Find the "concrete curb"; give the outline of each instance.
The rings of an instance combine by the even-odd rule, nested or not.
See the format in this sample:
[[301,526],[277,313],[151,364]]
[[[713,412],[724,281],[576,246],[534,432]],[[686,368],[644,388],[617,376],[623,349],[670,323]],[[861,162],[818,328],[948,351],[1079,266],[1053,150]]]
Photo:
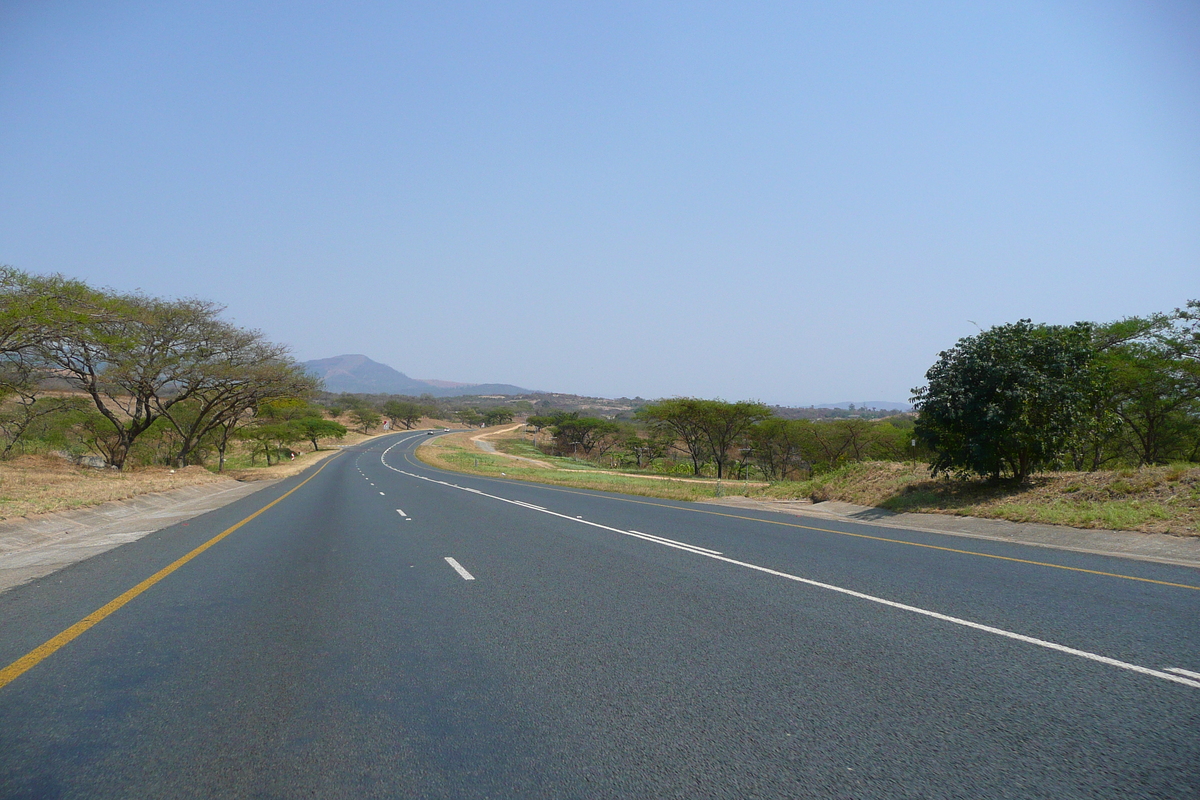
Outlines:
[[149,534],[224,506],[278,481],[268,480],[245,483],[231,480],[185,487],[165,492],[140,495],[127,500],[110,502],[89,508],[0,522],[0,592],[27,582]]
[[896,513],[877,508],[835,501],[813,504],[803,501],[768,501],[735,496],[701,501],[710,504],[824,519],[839,519],[882,528],[916,531],[991,541],[996,541],[1106,556],[1132,559],[1200,569],[1200,537],[1186,537],[1163,534],[1095,529],[1081,529],[1063,526],[1012,522],[961,516],[920,513]]

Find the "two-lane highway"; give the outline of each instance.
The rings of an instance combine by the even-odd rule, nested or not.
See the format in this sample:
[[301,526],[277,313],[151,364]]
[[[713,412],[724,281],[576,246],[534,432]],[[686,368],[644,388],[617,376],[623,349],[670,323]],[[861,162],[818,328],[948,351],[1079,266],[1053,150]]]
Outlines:
[[1143,797],[1200,797],[1200,572],[1185,568],[952,537],[470,477],[430,469],[411,454],[428,436],[408,433],[373,440],[271,489],[0,595],[0,688],[0,797]]

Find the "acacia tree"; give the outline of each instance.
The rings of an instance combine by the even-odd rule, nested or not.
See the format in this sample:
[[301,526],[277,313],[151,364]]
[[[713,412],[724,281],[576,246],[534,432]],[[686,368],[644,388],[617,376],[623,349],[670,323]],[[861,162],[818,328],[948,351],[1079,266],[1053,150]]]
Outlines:
[[1172,313],[1125,319],[1102,328],[1096,336],[1103,350],[1102,364],[1105,371],[1106,384],[1100,411],[1114,415],[1121,423],[1122,438],[1138,464],[1164,463],[1172,458],[1194,458],[1200,443],[1200,301],[1190,301],[1187,306]]
[[741,443],[749,429],[756,423],[763,421],[771,416],[771,410],[764,404],[750,401],[742,401],[731,403],[716,400],[702,402],[701,430],[708,447],[710,455],[717,468],[717,478],[721,479],[733,449]]
[[691,460],[694,475],[700,475],[702,466],[707,460],[707,444],[703,429],[703,403],[710,402],[692,398],[671,398],[647,405],[638,411],[635,416],[648,423],[652,429],[670,435],[675,442],[682,442],[682,447],[675,446],[687,454]]
[[488,426],[507,423],[512,421],[514,415],[511,409],[499,407],[483,410],[482,415],[484,424]]
[[214,326],[210,356],[196,364],[196,371],[189,379],[190,400],[181,403],[165,404],[156,398],[161,413],[177,431],[181,440],[175,460],[181,466],[189,463],[196,446],[207,438],[216,436],[223,466],[224,443],[240,423],[248,420],[249,412],[270,403],[294,399],[308,413],[312,413],[305,399],[317,390],[320,382],[291,360],[286,347],[264,341],[260,332],[243,330],[218,322]]
[[315,452],[319,450],[319,439],[325,438],[342,439],[348,432],[346,428],[339,423],[319,417],[306,417],[293,422],[294,427],[308,440],[312,443]]
[[[574,446],[578,446],[588,456],[612,434],[620,430],[616,423],[598,418],[573,415],[561,419],[550,428],[560,453]],[[611,444],[600,453],[610,448]]]
[[469,427],[474,427],[482,422],[483,418],[475,408],[465,407],[454,412],[453,416],[462,423]]
[[1092,325],[1082,322],[1070,327],[1034,325],[1029,319],[993,328],[971,337],[961,338],[954,348],[944,351],[926,374],[927,384],[914,390],[913,400],[919,414],[914,433],[935,453],[933,472],[960,469],[997,479],[1006,473],[1019,483],[1036,470],[1054,464],[1077,433],[1088,412],[1091,398],[1098,387]]
[[93,292],[91,299],[101,312],[66,330],[62,330],[38,346],[39,356],[73,387],[89,394],[98,411],[113,427],[113,444],[108,455],[114,467],[123,468],[133,442],[162,415],[163,410],[192,398],[197,363],[209,354],[211,325],[218,310],[213,304],[197,300],[170,302],[138,295],[108,296]]
[[809,420],[790,420],[773,417],[753,425],[746,435],[751,448],[751,458],[769,480],[786,480],[789,472],[807,461],[813,440],[813,423]]
[[11,400],[0,414],[0,458],[8,458],[16,446],[31,428],[42,425],[51,416],[77,411],[79,404],[75,398],[45,397],[40,384],[48,375],[46,366],[38,356],[38,346],[86,318],[89,308],[79,300],[89,295],[85,284],[56,275],[47,277],[33,276],[10,267],[0,267],[0,402]]
[[404,425],[405,429],[411,429],[424,416],[431,415],[434,410],[423,404],[410,400],[393,399],[387,401],[383,406],[383,412],[393,420]]
[[747,401],[732,403],[716,400],[705,400],[694,398],[673,398],[648,405],[638,412],[638,417],[658,429],[672,432],[682,444],[692,461],[694,474],[699,475],[703,464],[711,459],[717,467],[717,477],[721,479],[732,448],[743,438],[752,425],[771,416],[770,409],[762,403]]

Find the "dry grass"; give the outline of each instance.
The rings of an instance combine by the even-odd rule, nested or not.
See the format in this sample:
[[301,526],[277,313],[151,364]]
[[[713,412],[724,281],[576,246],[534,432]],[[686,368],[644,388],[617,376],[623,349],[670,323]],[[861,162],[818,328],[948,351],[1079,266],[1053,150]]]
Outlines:
[[772,487],[772,496],[810,497],[815,500],[836,500],[900,511],[949,514],[1082,527],[1193,535],[1200,535],[1200,466],[1178,465],[1097,472],[1063,472],[1038,475],[1024,484],[993,483],[977,479],[933,479],[926,468],[887,462],[855,464],[808,482]]
[[353,431],[340,441],[323,441],[321,452],[299,452],[294,461],[288,460],[276,465],[229,469],[218,475],[199,465],[176,470],[165,467],[132,468],[123,471],[75,466],[61,457],[46,455],[25,455],[0,464],[0,520],[89,507],[116,500],[122,500],[143,494],[167,491],[183,487],[216,482],[274,480],[290,477],[339,452],[339,445],[355,444],[374,437]]
[[123,471],[79,467],[55,456],[27,455],[0,464],[0,519],[9,519],[37,514],[81,508],[152,492],[160,492],[200,484],[230,481],[227,477],[218,476],[201,467],[195,466],[173,471],[165,467],[158,467]]

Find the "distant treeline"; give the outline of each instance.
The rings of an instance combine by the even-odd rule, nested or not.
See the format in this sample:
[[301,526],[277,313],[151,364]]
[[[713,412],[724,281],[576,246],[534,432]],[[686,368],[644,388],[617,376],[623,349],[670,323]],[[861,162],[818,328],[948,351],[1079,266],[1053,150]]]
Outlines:
[[785,419],[775,415],[770,407],[753,401],[732,402],[694,398],[674,398],[645,404],[635,413],[633,422],[617,421],[561,410],[530,416],[526,423],[536,431],[546,430],[551,440],[542,447],[549,453],[595,459],[606,459],[613,464],[718,477],[760,478],[772,481],[805,478],[853,461],[914,458],[920,454],[912,444],[913,417],[897,415],[878,421],[856,418],[823,420]]

